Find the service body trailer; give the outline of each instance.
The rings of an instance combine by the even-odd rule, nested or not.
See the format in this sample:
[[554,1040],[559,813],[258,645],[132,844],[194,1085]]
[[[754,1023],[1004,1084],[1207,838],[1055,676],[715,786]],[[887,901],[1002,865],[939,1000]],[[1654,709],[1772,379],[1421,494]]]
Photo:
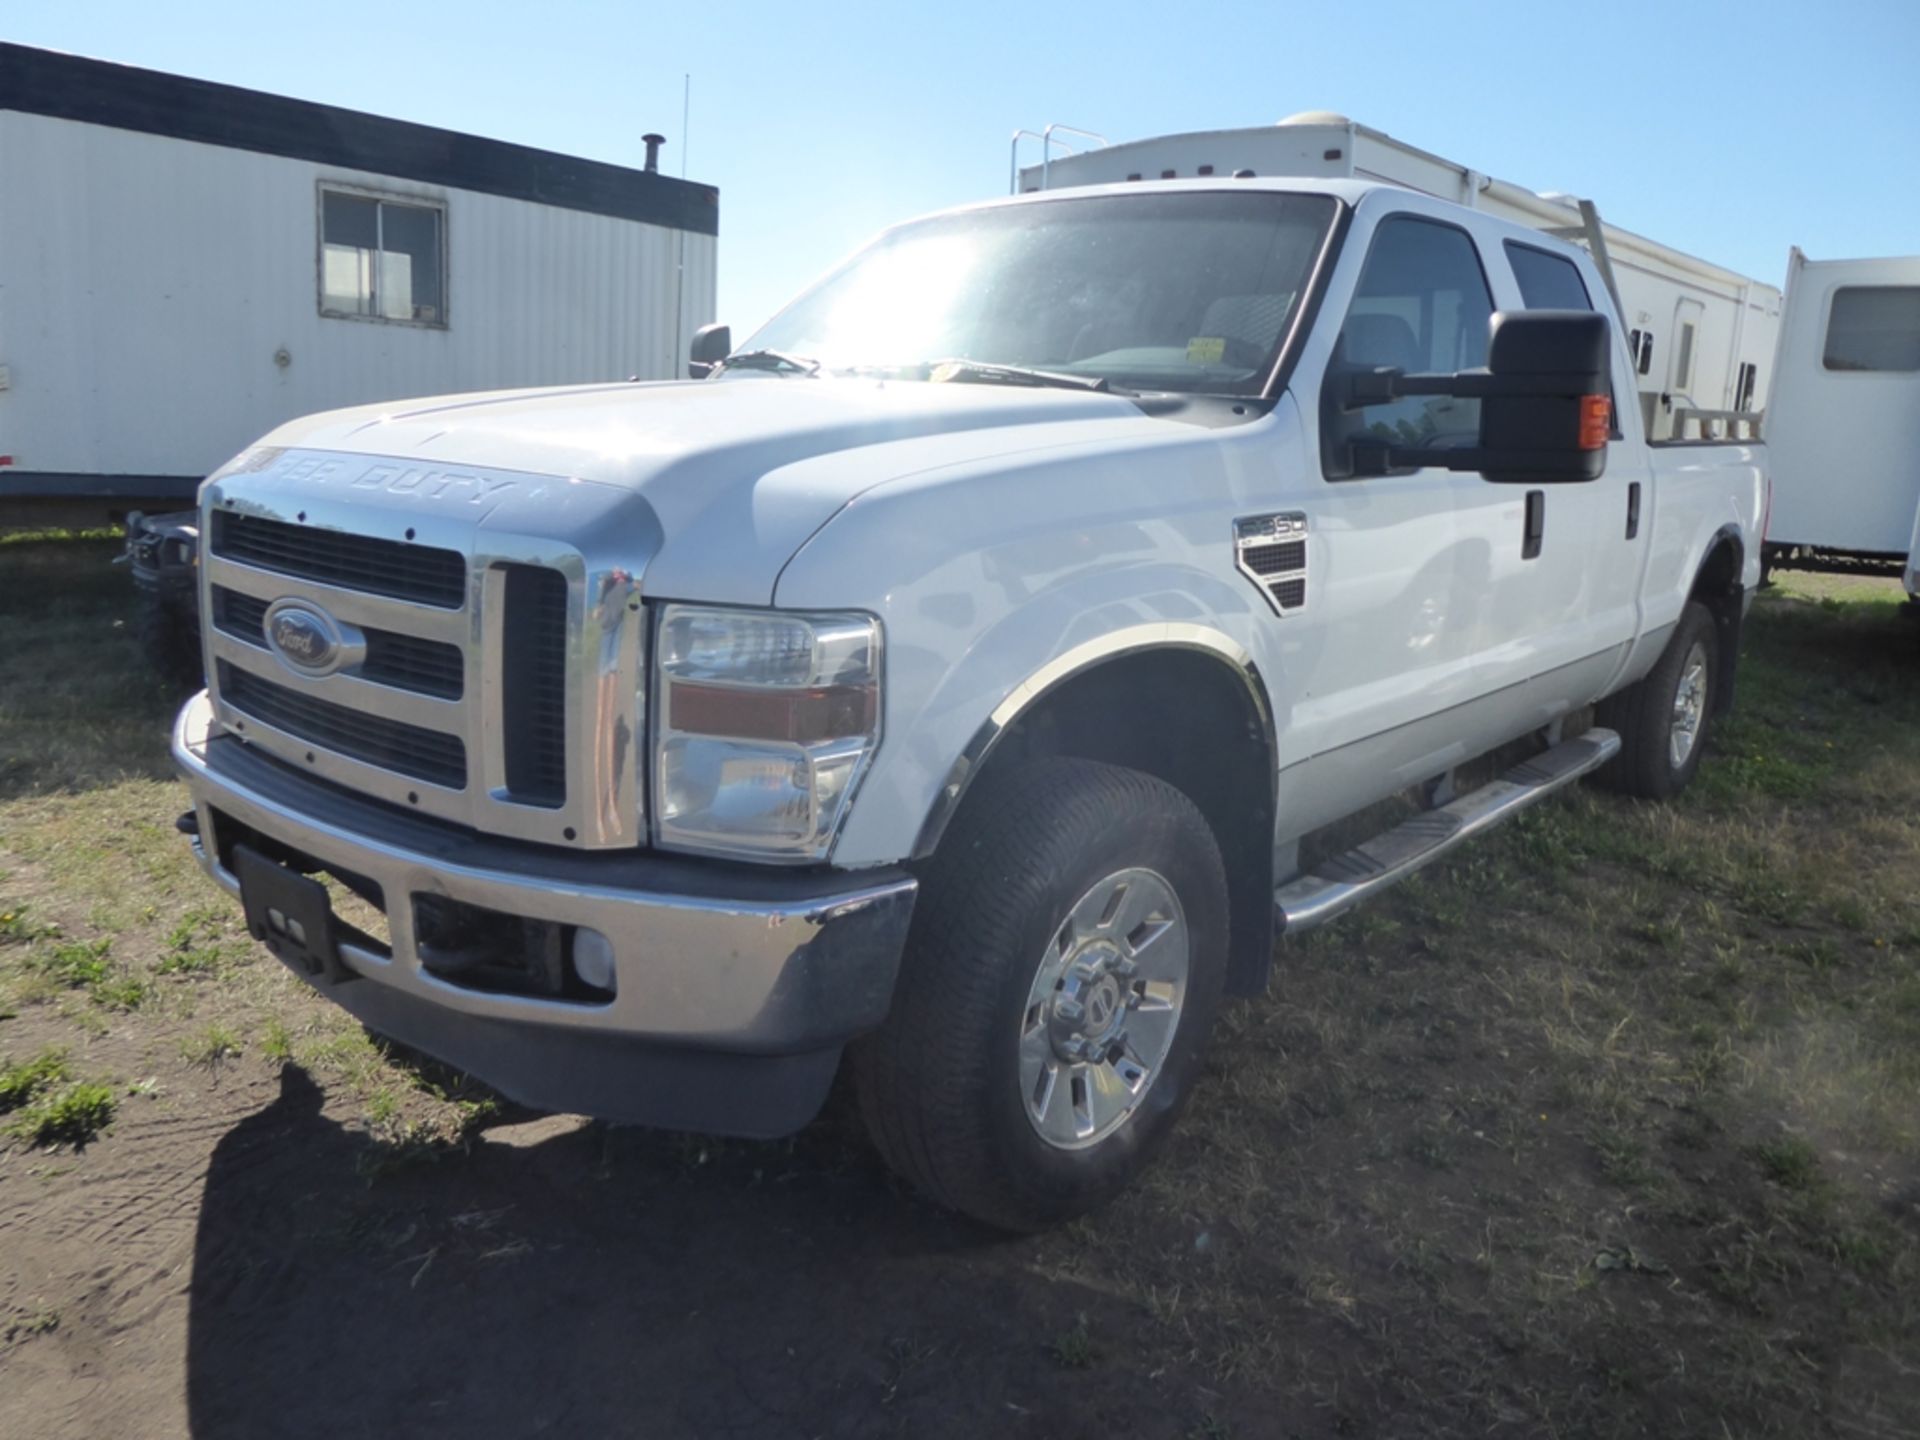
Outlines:
[[0,44],[0,458],[0,522],[191,502],[197,482],[265,430],[314,410],[427,395],[673,374],[691,331],[713,316],[718,196],[709,185],[334,107],[13,44]]
[[1920,595],[1920,472],[1920,256],[1811,261],[1796,248],[1789,260],[1785,313],[1776,367],[1780,380],[1765,422],[1776,483],[1766,556],[1772,566],[1859,574],[1900,574],[1910,595]]
[[[1267,126],[1176,134],[1108,145],[1093,133],[1062,126],[1015,134],[1012,183],[1020,191],[1129,182],[1251,175],[1386,181],[1588,246],[1613,289],[1634,364],[1644,422],[1654,440],[1689,436],[1686,412],[1701,412],[1709,433],[1727,431],[1730,411],[1744,415],[1763,408],[1781,315],[1780,289],[1606,223],[1592,206],[1561,192],[1540,193],[1486,175],[1331,112],[1309,110]],[[1041,141],[1042,162],[1024,167],[1017,165],[1023,138]]]

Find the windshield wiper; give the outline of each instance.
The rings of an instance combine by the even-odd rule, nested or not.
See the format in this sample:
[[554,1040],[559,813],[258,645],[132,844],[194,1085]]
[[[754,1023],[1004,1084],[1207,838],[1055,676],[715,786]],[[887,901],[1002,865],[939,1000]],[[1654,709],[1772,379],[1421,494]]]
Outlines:
[[1108,378],[1056,372],[1015,365],[969,360],[964,357],[925,362],[930,378],[936,375],[949,382],[1030,385],[1119,394],[1135,393],[1112,385]]
[[720,363],[721,369],[759,369],[780,372],[792,371],[816,376],[821,367],[821,361],[772,349],[754,349],[735,353],[724,358]]

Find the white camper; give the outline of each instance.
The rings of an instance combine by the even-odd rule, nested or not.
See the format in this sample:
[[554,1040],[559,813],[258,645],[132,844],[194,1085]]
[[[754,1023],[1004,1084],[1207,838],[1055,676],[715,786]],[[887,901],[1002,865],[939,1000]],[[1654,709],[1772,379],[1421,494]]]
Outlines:
[[1778,380],[1765,425],[1775,484],[1767,557],[1773,566],[1861,574],[1901,574],[1909,595],[1920,595],[1914,552],[1920,541],[1920,256],[1812,262],[1796,248],[1789,260],[1784,316],[1775,368]]
[[[1614,289],[1638,376],[1642,411],[1650,437],[1661,440],[1730,433],[1765,404],[1782,302],[1779,289],[1604,222],[1590,203],[1556,192],[1539,193],[1454,163],[1330,111],[1307,111],[1269,126],[1187,133],[1112,144],[1097,134],[1060,125],[1014,134],[1010,184],[1018,192],[1096,184],[1237,175],[1351,178],[1391,182],[1586,245]],[[1040,153],[1038,164],[1019,165],[1022,143]]]

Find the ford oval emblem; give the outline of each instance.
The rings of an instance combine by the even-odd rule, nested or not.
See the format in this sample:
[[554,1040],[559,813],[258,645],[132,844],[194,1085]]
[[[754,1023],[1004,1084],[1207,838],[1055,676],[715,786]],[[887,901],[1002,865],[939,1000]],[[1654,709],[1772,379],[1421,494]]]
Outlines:
[[269,645],[280,659],[301,673],[317,676],[331,674],[341,664],[343,645],[339,628],[334,619],[312,604],[280,602],[266,618],[266,635]]

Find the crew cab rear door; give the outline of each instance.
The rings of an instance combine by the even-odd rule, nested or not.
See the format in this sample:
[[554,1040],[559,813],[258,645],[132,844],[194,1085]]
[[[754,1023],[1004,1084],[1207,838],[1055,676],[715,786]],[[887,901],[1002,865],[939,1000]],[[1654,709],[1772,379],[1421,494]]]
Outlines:
[[[1529,706],[1539,724],[1593,699],[1612,679],[1638,627],[1638,602],[1649,546],[1652,500],[1643,444],[1627,439],[1616,412],[1606,470],[1598,481],[1543,486],[1501,485],[1521,505],[1525,544],[1495,546],[1493,584],[1496,599],[1477,647],[1490,684],[1500,687],[1526,686]],[[1507,235],[1482,238],[1501,309],[1601,310],[1578,264],[1563,250]],[[1617,334],[1612,348],[1614,395],[1634,393]]]

